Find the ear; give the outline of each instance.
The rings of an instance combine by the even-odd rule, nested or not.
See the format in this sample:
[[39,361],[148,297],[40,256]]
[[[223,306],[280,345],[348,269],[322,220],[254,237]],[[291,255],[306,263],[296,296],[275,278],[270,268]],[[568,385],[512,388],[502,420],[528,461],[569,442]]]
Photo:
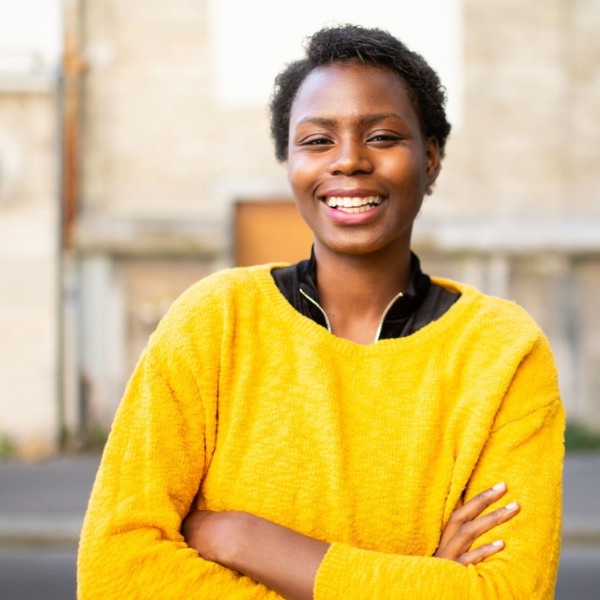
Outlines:
[[426,159],[426,180],[427,188],[430,188],[436,180],[441,170],[441,153],[438,139],[434,136],[430,136],[426,141],[425,149]]

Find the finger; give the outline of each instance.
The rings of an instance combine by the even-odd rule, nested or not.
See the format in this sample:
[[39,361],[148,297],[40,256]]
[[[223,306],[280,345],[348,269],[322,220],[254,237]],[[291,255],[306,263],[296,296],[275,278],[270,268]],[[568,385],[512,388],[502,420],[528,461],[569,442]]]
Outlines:
[[507,490],[506,482],[501,482],[490,488],[485,490],[475,496],[458,509],[452,513],[442,535],[440,542],[440,547],[443,548],[449,541],[463,524],[474,519],[489,506],[495,502],[505,494]]
[[446,545],[445,552],[452,556],[459,556],[468,551],[475,541],[482,535],[497,526],[509,520],[515,516],[520,512],[520,506],[516,501],[508,505],[460,526],[451,540]]
[[456,561],[465,566],[478,564],[478,563],[504,549],[504,543],[501,539],[490,544],[486,544],[466,553],[462,554]]
[[472,498],[461,507],[454,512],[457,519],[463,522],[473,520],[484,510],[499,499],[506,493],[507,489],[505,482],[501,482],[490,488],[483,491]]

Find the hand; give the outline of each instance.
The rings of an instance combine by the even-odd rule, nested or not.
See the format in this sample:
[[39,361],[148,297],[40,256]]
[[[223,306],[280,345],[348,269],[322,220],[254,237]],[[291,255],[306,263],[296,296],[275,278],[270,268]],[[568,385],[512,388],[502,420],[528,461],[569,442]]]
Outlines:
[[489,489],[482,492],[453,512],[443,532],[435,557],[453,560],[465,566],[474,565],[500,551],[504,548],[504,542],[499,540],[492,543],[483,545],[470,552],[470,548],[477,538],[494,527],[509,520],[521,511],[518,503],[514,502],[504,507],[487,514],[481,518],[476,518],[486,508],[503,496],[507,492],[506,484],[502,482]]

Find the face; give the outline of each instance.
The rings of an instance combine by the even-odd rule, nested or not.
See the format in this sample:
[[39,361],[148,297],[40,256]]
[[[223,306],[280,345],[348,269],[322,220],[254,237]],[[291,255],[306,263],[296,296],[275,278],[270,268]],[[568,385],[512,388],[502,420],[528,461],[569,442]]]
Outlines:
[[378,251],[385,247],[396,247],[400,251],[409,247],[413,221],[419,212],[426,189],[435,181],[440,169],[439,146],[435,138],[424,140],[419,120],[402,80],[392,71],[358,63],[335,63],[312,71],[298,91],[291,110],[288,156],[288,176],[300,213],[314,234],[315,246],[349,254],[365,254]]

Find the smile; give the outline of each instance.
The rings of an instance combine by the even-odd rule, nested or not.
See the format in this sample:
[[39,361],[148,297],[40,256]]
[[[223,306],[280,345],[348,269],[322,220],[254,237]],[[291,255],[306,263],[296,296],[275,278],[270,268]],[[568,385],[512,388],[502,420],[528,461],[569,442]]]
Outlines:
[[370,210],[382,203],[384,197],[378,196],[370,196],[366,197],[328,197],[321,199],[330,207],[348,213],[357,213]]

